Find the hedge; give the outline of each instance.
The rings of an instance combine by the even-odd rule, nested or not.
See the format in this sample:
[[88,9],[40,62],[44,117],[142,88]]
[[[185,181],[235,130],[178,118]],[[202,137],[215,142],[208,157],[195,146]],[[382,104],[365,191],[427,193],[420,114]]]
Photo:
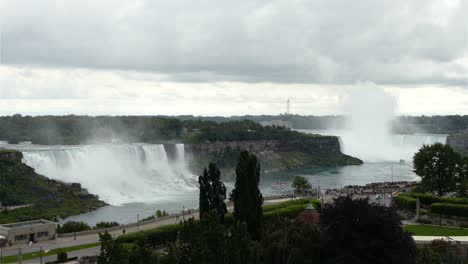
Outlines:
[[[293,200],[277,204],[275,204],[267,205],[263,206],[263,211],[264,213],[268,212],[282,208],[288,207],[294,205],[308,205],[310,201],[310,199],[304,198],[300,198],[302,199]],[[315,199],[312,199],[312,203],[313,205],[316,209],[320,209],[320,201]]]
[[457,204],[439,203],[435,203],[431,205],[431,213],[435,213],[438,214],[451,216],[468,217],[468,205]]
[[133,243],[137,241],[142,241],[146,244],[150,244],[153,246],[161,245],[168,241],[176,241],[178,232],[183,226],[179,224],[170,224],[172,225],[167,225],[152,229],[124,235],[118,237],[117,240],[118,243]]
[[400,195],[393,198],[393,201],[396,206],[401,209],[410,210],[415,210],[416,208],[416,199],[412,197]]
[[405,196],[415,198],[419,198],[422,205],[430,205],[434,203],[442,203],[461,204],[468,205],[468,198],[458,198],[442,197],[434,195],[429,194],[417,193],[413,193],[409,192],[411,193],[403,193],[399,196]]
[[293,205],[286,207],[266,212],[264,212],[263,217],[264,220],[269,220],[275,217],[284,217],[291,218],[291,219],[296,217],[308,206],[305,204],[302,205],[300,204],[296,205]]
[[[133,243],[137,241],[142,241],[146,244],[150,244],[153,246],[162,245],[169,241],[176,241],[178,232],[183,226],[179,224],[174,224],[162,226],[157,228],[119,236],[116,241],[119,243]],[[283,217],[295,218],[298,214],[304,210],[309,202],[307,199],[299,199],[301,200],[290,201],[275,205],[269,205],[264,207],[263,219],[268,220],[276,216]],[[234,222],[232,211],[225,216],[225,224],[229,226]],[[317,208],[320,208],[320,202],[316,200],[312,200],[313,205]]]

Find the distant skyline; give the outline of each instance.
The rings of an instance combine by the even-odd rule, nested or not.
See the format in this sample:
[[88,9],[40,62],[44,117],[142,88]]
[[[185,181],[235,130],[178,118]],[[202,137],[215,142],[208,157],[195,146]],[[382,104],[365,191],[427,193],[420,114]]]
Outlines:
[[278,114],[286,111],[286,99],[291,98],[291,112],[306,115],[343,114],[343,105],[347,97],[366,83],[372,83],[375,89],[383,89],[396,100],[396,113],[405,115],[468,114],[468,2],[461,0],[406,0],[383,1],[368,0],[290,1],[193,1],[105,0],[101,1],[1,0],[0,5],[1,56],[0,75],[0,115],[22,114],[27,115],[55,115],[76,114],[99,115],[190,115],[223,116],[253,114]]

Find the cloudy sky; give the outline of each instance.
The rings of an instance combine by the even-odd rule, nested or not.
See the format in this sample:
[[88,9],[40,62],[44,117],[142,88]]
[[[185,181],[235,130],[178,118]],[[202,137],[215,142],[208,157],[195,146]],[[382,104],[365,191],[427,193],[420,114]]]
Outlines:
[[151,114],[239,115],[244,114],[273,114],[284,112],[286,99],[291,98],[293,113],[322,115],[342,113],[344,101],[363,86],[381,89],[395,99],[397,112],[403,115],[468,114],[468,25],[468,3],[463,0],[309,0],[270,1],[250,0],[186,0],[157,1],[151,0],[79,0],[0,0],[1,61],[0,70],[0,115],[19,113],[36,115],[43,114]]

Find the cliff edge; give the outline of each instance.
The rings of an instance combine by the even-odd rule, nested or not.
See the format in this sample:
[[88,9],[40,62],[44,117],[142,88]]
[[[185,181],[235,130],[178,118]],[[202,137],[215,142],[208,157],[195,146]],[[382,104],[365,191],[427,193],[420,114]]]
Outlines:
[[23,157],[21,152],[13,150],[0,149],[0,202],[3,208],[0,212],[0,224],[37,219],[41,218],[50,220],[54,220],[58,217],[65,217],[93,210],[106,205],[104,202],[99,200],[97,196],[90,194],[77,183],[71,184],[67,184],[46,178],[46,177],[36,174],[33,169],[22,162]]
[[257,155],[260,161],[263,173],[317,166],[333,166],[360,165],[364,162],[358,159],[341,153],[339,139],[334,136],[319,136],[302,139],[284,140],[265,140],[219,142],[200,144],[186,144],[187,154],[191,161],[191,166],[194,171],[199,171],[210,162],[214,162],[220,167],[224,174],[232,174],[237,162],[239,154],[242,150],[247,150]]

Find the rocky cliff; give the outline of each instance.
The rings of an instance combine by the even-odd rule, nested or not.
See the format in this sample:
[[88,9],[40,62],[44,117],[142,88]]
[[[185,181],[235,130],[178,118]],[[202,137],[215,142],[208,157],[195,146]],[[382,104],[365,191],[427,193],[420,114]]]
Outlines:
[[20,221],[24,221],[41,218],[52,220],[58,216],[65,217],[93,210],[97,208],[105,205],[105,203],[99,200],[97,196],[90,194],[78,184],[67,184],[52,180],[40,175],[36,174],[32,168],[22,163],[22,152],[11,150],[0,149],[0,204],[7,206],[28,205],[20,209],[0,211],[0,224]]
[[333,136],[320,136],[312,138],[291,140],[271,140],[249,141],[219,142],[204,144],[198,144],[186,145],[187,155],[191,159],[192,169],[199,172],[209,161],[217,163],[221,168],[225,174],[232,174],[240,151],[247,150],[258,156],[264,173],[299,168],[317,166],[332,166],[359,165],[363,162],[356,158],[346,155],[341,152],[338,138]]

